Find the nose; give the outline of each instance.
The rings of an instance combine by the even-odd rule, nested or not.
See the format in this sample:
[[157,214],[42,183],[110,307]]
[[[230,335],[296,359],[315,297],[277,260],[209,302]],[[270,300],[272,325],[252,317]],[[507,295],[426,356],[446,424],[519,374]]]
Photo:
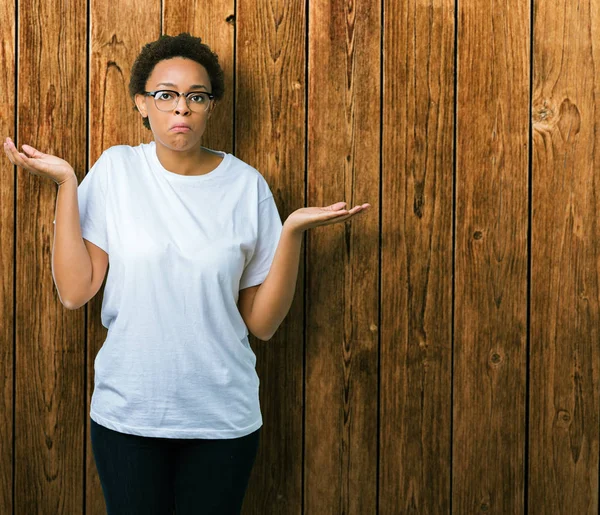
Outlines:
[[180,95],[177,100],[177,103],[175,107],[175,112],[178,114],[189,114],[190,110],[187,104],[187,101],[185,96],[184,95]]

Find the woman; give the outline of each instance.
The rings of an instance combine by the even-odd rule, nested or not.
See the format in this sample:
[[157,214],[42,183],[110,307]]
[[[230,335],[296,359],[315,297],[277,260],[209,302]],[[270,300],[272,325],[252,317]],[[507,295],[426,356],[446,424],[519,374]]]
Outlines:
[[52,178],[58,185],[52,272],[62,304],[73,310],[85,305],[100,289],[106,273],[109,254],[111,264],[104,291],[101,318],[109,333],[94,362],[95,380],[90,413],[92,447],[109,514],[166,514],[176,508],[178,514],[239,514],[257,451],[262,423],[254,354],[248,343],[249,331],[262,340],[270,339],[290,309],[294,294],[303,232],[310,228],[344,221],[369,208],[370,203],[343,210],[345,202],[296,210],[282,223],[270,189],[261,173],[231,154],[207,149],[200,144],[205,127],[224,91],[223,74],[216,55],[199,39],[186,34],[162,37],[144,46],[133,66],[129,91],[146,127],[152,131],[153,142],[136,146],[118,145],[105,150],[78,187],[74,169],[65,161],[24,144],[20,153],[8,137],[3,145],[10,161],[34,174]]

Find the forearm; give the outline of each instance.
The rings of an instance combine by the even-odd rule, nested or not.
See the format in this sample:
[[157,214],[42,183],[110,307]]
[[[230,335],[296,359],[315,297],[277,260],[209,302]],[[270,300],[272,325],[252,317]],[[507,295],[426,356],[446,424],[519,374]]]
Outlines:
[[289,311],[294,297],[299,265],[300,252],[303,238],[303,232],[291,230],[284,223],[280,239],[268,275],[256,292],[252,306],[251,315],[252,325],[259,334],[266,340],[270,339],[282,322]]
[[58,187],[55,220],[54,239],[52,253],[52,274],[61,301],[65,307],[70,307],[70,303],[81,297],[82,293],[90,288],[92,272],[91,259],[82,237],[79,214],[77,191],[78,183],[77,178],[75,175]]

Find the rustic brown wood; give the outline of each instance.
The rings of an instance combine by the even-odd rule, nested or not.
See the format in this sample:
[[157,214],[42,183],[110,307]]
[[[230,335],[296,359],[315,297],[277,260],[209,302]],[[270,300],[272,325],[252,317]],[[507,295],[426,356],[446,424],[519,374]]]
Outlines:
[[325,206],[344,200],[349,208],[368,201],[372,206],[371,210],[347,222],[313,229],[307,233],[307,306],[306,337],[305,514],[337,513],[354,514],[375,513],[377,497],[378,294],[380,139],[380,75],[381,7],[379,1],[349,3],[341,1],[318,0],[309,2],[308,206]]
[[452,331],[452,222],[454,67],[454,3],[450,0],[438,1],[433,11],[418,8],[418,2],[411,1],[406,6],[397,0],[388,0],[384,7],[384,14],[383,167],[381,297],[381,379],[380,475],[379,508],[381,514],[441,514],[450,512],[450,479]]
[[[15,330],[16,338],[15,441],[15,513],[76,513],[81,509],[83,490],[81,469],[84,445],[84,425],[82,417],[85,354],[82,312],[70,312],[62,306],[53,281],[51,263],[57,186],[53,181],[19,169],[17,173],[16,253],[17,257]],[[80,172],[85,162],[85,99],[86,39],[85,33],[86,7],[84,2],[21,0],[18,5],[18,145],[26,143],[44,152],[62,157]]]
[[598,223],[600,184],[600,113],[598,103],[600,87],[600,46],[597,34],[600,18],[598,3],[589,0],[575,3],[565,0],[537,2],[534,19],[533,161],[531,305],[531,373],[529,491],[529,514],[558,513],[598,514],[599,364],[599,288],[598,281],[600,260]]
[[[90,152],[88,166],[93,165],[103,151],[114,145],[121,144],[136,145],[152,141],[152,132],[144,127],[139,112],[133,109],[133,103],[128,94],[128,88],[131,66],[144,45],[160,37],[161,17],[161,5],[159,0],[141,3],[122,0],[107,2],[100,0],[91,0],[90,9],[91,17],[90,100],[90,123],[89,140]],[[89,408],[94,382],[94,358],[105,340],[107,331],[101,324],[100,317],[104,285],[89,304],[88,329],[88,395],[86,413],[89,434]],[[93,456],[90,438],[87,442],[87,477],[86,510],[87,515],[106,513],[105,503]]]
[[527,310],[527,281],[529,78],[529,4],[513,0],[503,3],[480,0],[475,2],[459,2],[457,93],[455,304],[454,379],[452,483],[452,507],[456,513],[516,514],[524,511],[525,422]]
[[233,152],[233,95],[235,11],[234,0],[214,0],[210,1],[198,0],[163,0],[163,33],[171,35],[176,35],[182,32],[188,32],[194,36],[200,37],[219,57],[219,62],[225,73],[225,91],[223,99],[218,103],[202,138],[202,145],[209,148],[229,152]]
[[[0,53],[0,133],[69,160],[81,181],[102,151],[113,145],[152,141],[126,91],[131,65],[144,44],[164,33],[189,32],[200,37],[218,53],[226,78],[226,93],[207,129],[203,145],[231,152],[258,169],[270,184],[283,220],[296,208],[340,202],[373,204],[371,211],[346,223],[309,230],[306,237],[307,269],[301,259],[295,303],[272,341],[250,340],[257,357],[264,427],[244,506],[244,514],[483,513],[598,513],[600,262],[598,216],[600,46],[593,37],[600,24],[600,10],[593,0],[533,2],[535,30],[531,35],[529,2],[381,1],[359,1],[192,0],[43,2],[6,0],[0,4],[0,25],[5,28]],[[84,310],[68,311],[60,303],[50,270],[57,185],[17,168],[2,157],[0,199],[0,315],[0,513],[106,513],[89,438],[89,403],[93,388],[94,359],[107,334],[100,320],[102,290],[90,303],[85,351]],[[457,122],[455,214],[453,210],[453,122]],[[534,65],[532,111],[530,107],[530,60]],[[531,257],[527,254],[528,215],[531,219]],[[454,40],[454,9],[458,10],[458,40]],[[379,223],[379,179],[382,187],[381,233]],[[532,160],[532,191],[528,190],[529,156]],[[527,349],[530,353],[529,391],[526,382]],[[530,119],[533,124],[533,148],[529,148]],[[18,69],[18,96],[14,98],[16,65]],[[456,235],[453,270],[453,213]]]
[[[236,155],[260,171],[269,184],[283,222],[293,210],[304,207],[305,131],[305,43],[306,33],[305,4],[300,0],[282,2],[267,0],[242,0],[237,2],[235,141]],[[288,316],[270,341],[265,343],[251,336],[251,344],[257,356],[256,366],[261,382],[259,393],[263,418],[261,443],[246,495],[243,513],[292,515],[302,513],[302,427],[304,270],[301,263],[296,286],[296,295]]]
[[[0,513],[13,513],[13,420],[14,416],[13,405],[14,391],[13,387],[14,345],[13,340],[15,319],[13,307],[14,297],[14,249],[15,237],[14,233],[15,213],[14,197],[15,189],[15,168],[3,152],[0,161],[0,244],[0,315],[2,319],[0,326],[0,409],[0,474]],[[8,135],[15,141],[15,75],[16,71],[15,50],[16,37],[15,22],[15,4],[13,0],[8,0],[0,3],[0,25],[3,29],[3,37],[0,48],[0,83],[5,93],[0,98],[0,136],[3,142]]]

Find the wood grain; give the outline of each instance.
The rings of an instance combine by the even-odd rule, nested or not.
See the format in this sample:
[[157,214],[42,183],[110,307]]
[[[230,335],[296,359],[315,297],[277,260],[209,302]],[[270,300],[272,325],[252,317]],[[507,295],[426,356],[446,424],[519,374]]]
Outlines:
[[598,220],[600,187],[600,113],[598,106],[600,87],[600,46],[597,35],[600,24],[600,5],[590,0],[574,3],[563,0],[537,3],[534,18],[533,161],[531,311],[531,392],[529,490],[530,514],[544,514],[553,506],[553,513],[598,514],[599,364],[599,271],[600,261]]
[[[304,206],[305,135],[305,51],[306,31],[305,6],[302,1],[240,0],[237,4],[235,139],[236,156],[258,169],[268,181],[283,222],[291,211]],[[297,279],[295,299],[284,322],[269,342],[263,342],[251,336],[251,344],[257,356],[256,368],[261,381],[259,393],[263,418],[261,443],[246,495],[243,513],[292,515],[302,513],[302,431],[304,270],[301,264]]]
[[[70,312],[62,306],[53,281],[51,265],[57,185],[50,179],[40,177],[20,169],[17,174],[16,194],[16,292],[15,335],[16,339],[15,428],[15,513],[42,513],[71,514],[80,510],[83,502],[82,460],[84,445],[84,423],[82,417],[84,398],[84,351],[83,312]],[[86,83],[86,38],[85,34],[86,2],[22,0],[18,4],[18,145],[26,143],[42,151],[65,159],[80,173],[85,163]]]
[[528,159],[529,107],[529,65],[530,17],[529,4],[513,0],[503,3],[478,0],[473,2],[459,2],[458,21],[456,191],[455,304],[453,403],[452,506],[457,513],[515,514],[524,512],[524,501],[527,303]]
[[384,15],[383,165],[381,297],[381,370],[380,487],[379,512],[383,514],[442,514],[450,511],[450,489],[452,322],[452,222],[454,104],[454,3],[448,0],[438,0],[427,4],[388,0],[384,7]]
[[[90,32],[91,51],[90,62],[90,96],[89,157],[88,166],[92,166],[104,150],[114,145],[125,144],[134,146],[152,141],[152,132],[143,126],[141,116],[133,107],[128,91],[131,66],[144,45],[160,37],[161,17],[161,5],[159,0],[141,3],[122,0],[107,2],[100,0],[90,0],[91,25]],[[101,324],[101,310],[104,284],[100,292],[88,303],[88,368],[87,373],[88,395],[86,413],[89,434],[89,411],[94,382],[94,360],[106,337],[107,331]],[[106,513],[105,503],[91,447],[91,440],[87,438],[87,472],[86,513],[90,515]]]
[[309,2],[308,153],[308,206],[325,206],[344,200],[348,208],[367,202],[372,205],[372,209],[347,222],[311,229],[307,234],[306,397],[304,510],[306,514],[342,513],[357,514],[375,513],[377,498],[377,481],[378,309],[380,138],[380,77],[381,5],[377,0],[350,2],[317,0]]
[[[371,210],[350,222],[308,230],[292,309],[271,342],[250,339],[256,353],[264,427],[244,504],[244,514],[429,514],[598,513],[600,264],[599,229],[600,63],[600,2],[556,0],[525,2],[430,0],[311,0],[162,0],[75,1],[6,0],[0,4],[0,24],[6,29],[0,47],[0,131],[69,161],[81,180],[103,150],[117,143],[135,145],[153,140],[128,96],[129,72],[141,47],[163,33],[199,35],[220,56],[227,88],[203,139],[204,146],[231,152],[258,169],[270,184],[283,221],[295,208],[371,202]],[[106,513],[89,438],[89,403],[93,388],[93,361],[107,334],[100,320],[102,291],[90,302],[86,328],[84,312],[63,309],[51,275],[51,253],[57,185],[13,166],[2,158],[0,198],[0,378],[0,513]]]
[[[0,513],[13,513],[13,443],[14,439],[13,426],[14,413],[13,402],[15,391],[13,387],[15,357],[13,340],[15,319],[13,307],[14,297],[14,273],[16,264],[14,259],[15,243],[14,225],[15,221],[15,168],[2,150],[0,161],[0,233],[0,314],[2,320],[0,327],[0,420],[0,462]],[[5,32],[0,44],[0,83],[6,93],[0,97],[0,136],[3,141],[8,135],[15,141],[15,102],[16,46],[15,4],[13,0],[6,0],[0,4],[0,25]]]
[[211,149],[233,152],[233,116],[234,94],[233,90],[234,64],[235,6],[234,0],[213,0],[209,1],[193,0],[163,0],[163,33],[171,35],[177,35],[182,32],[188,32],[192,35],[200,38],[218,55],[219,61],[225,75],[225,91],[223,99],[218,103],[202,138],[202,145]]

